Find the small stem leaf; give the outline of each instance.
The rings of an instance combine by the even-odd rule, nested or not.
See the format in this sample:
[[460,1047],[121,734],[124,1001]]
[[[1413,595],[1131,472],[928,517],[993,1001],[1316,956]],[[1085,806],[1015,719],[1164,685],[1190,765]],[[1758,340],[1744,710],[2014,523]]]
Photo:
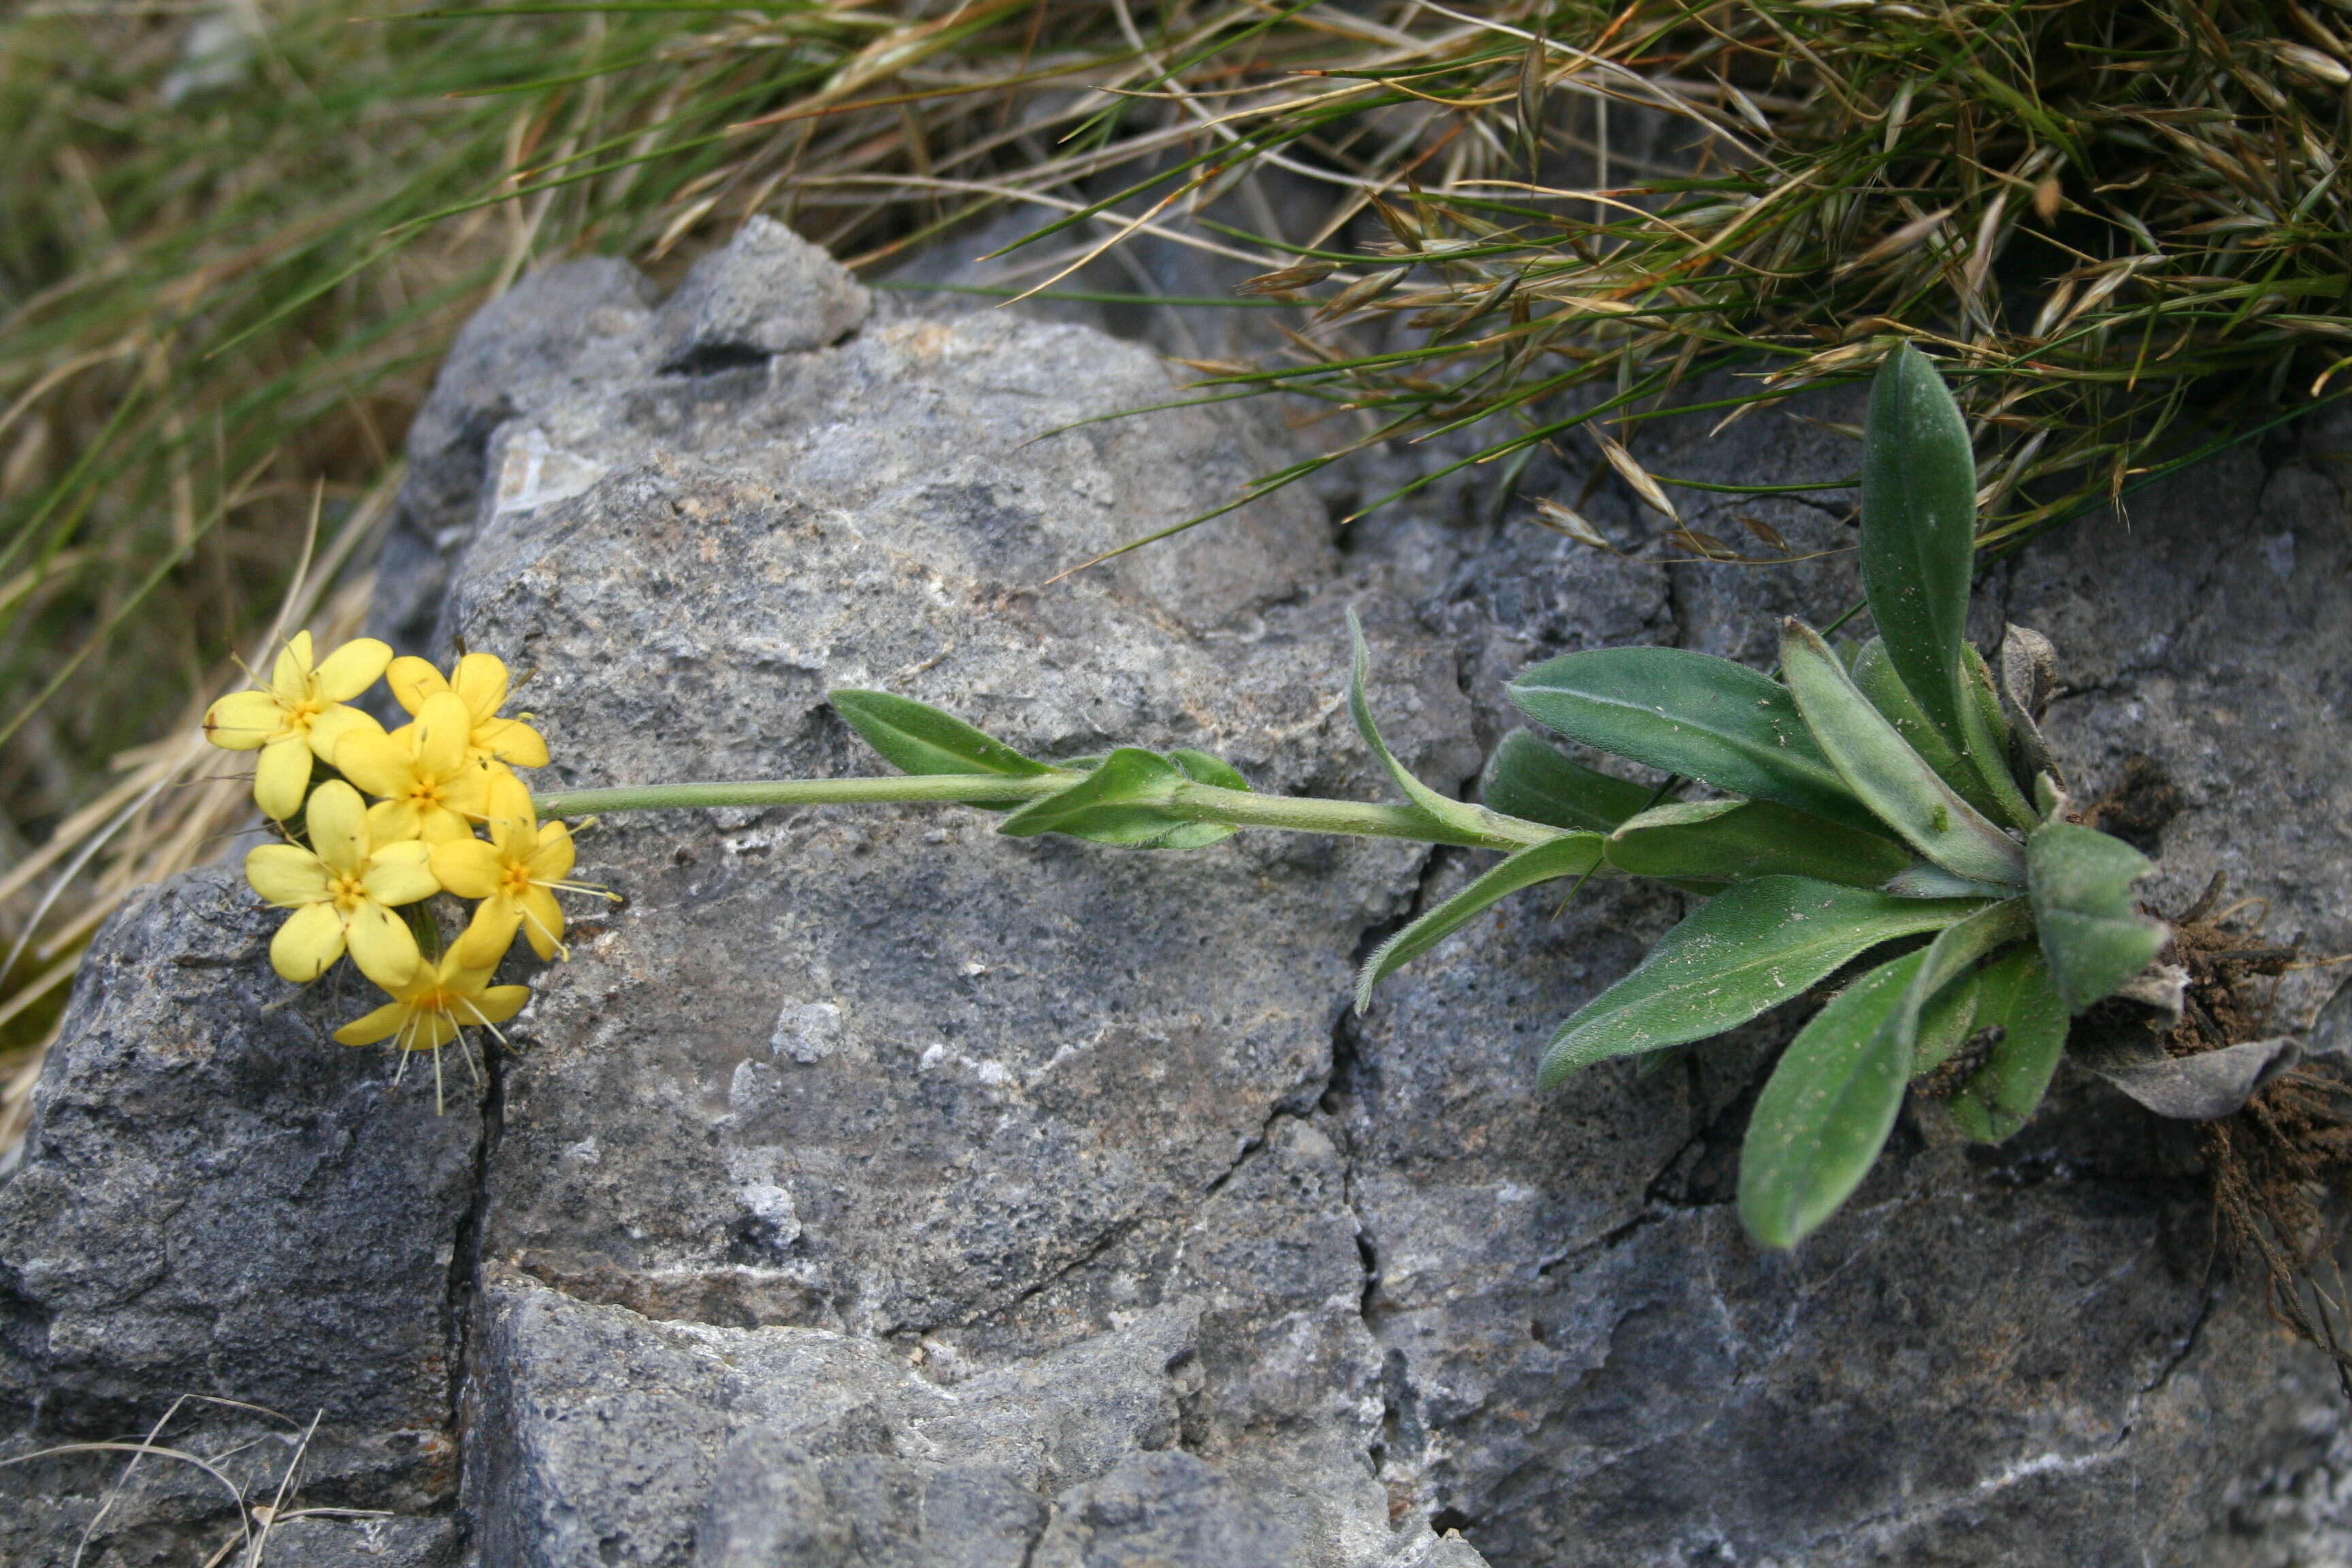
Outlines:
[[[845,689],[828,693],[831,706],[869,746],[901,771],[914,775],[996,773],[1027,778],[1050,773],[1054,769],[1024,755],[954,716],[923,703],[883,691]],[[992,809],[1006,809],[1024,804],[1021,798],[971,803]]]
[[1655,793],[1652,788],[1607,774],[1569,759],[1529,731],[1521,728],[1506,734],[1490,761],[1480,791],[1485,805],[1501,814],[1564,829],[1607,833],[1648,805]]
[[1962,721],[1968,735],[1967,756],[1981,789],[1990,792],[1996,805],[1987,816],[2005,818],[2013,826],[2029,833],[2041,819],[2018,785],[2010,764],[2011,746],[2010,726],[1981,655],[1970,645],[1964,645],[1966,700],[1962,708]]
[[1979,901],[1908,900],[1800,877],[1774,876],[1735,884],[1667,933],[1635,969],[1570,1017],[1553,1037],[1539,1072],[1539,1086],[1551,1087],[1582,1067],[1614,1057],[1638,1054],[1719,1034],[1798,995],[1847,962],[1879,942],[1944,928],[1983,907]]
[[1702,781],[1728,794],[1777,802],[1870,832],[1880,826],[1845,786],[1808,731],[1788,689],[1755,670],[1722,658],[1671,647],[1630,647],[1570,654],[1543,661],[1522,672],[1507,689],[1513,702],[1528,718],[1570,738],[1664,771]]
[[1360,736],[1412,804],[1436,821],[1463,833],[1478,834],[1490,829],[1494,814],[1481,807],[1451,799],[1418,780],[1393,754],[1379,732],[1368,698],[1369,652],[1358,617],[1351,607],[1347,616],[1352,651],[1349,702],[1351,715]]
[[2022,1127],[2041,1103],[2067,1037],[2067,1008],[2051,984],[2046,960],[2033,946],[2020,946],[1980,969],[1974,1027],[1999,1026],[2003,1032],[1983,1065],[1968,1078],[1948,1105],[1955,1122],[1969,1138],[1990,1144],[2001,1142]]
[[1630,873],[1668,879],[1698,879],[1736,881],[1776,875],[1791,875],[1875,889],[1901,872],[1910,858],[1897,843],[1770,802],[1712,801],[1662,806],[1633,817],[1614,830],[1605,848],[1610,865]]
[[2085,826],[2052,820],[2036,829],[2027,843],[2028,888],[2042,951],[2049,962],[2052,984],[2073,1015],[2112,994],[2152,962],[2169,933],[2164,923],[2137,913],[2130,885],[2152,868],[2147,858],[2117,838]]
[[1209,753],[1188,748],[1171,748],[1165,755],[1179,770],[1194,782],[1238,791],[1248,791],[1250,787],[1244,776],[1228,763]]
[[1995,809],[1994,802],[1960,752],[1946,741],[1895,672],[1882,638],[1872,637],[1847,668],[1855,686],[1932,769],[1988,816]]
[[1792,618],[1784,622],[1780,646],[1783,671],[1799,709],[1819,744],[1850,790],[1926,858],[1969,880],[2011,885],[2023,882],[2024,858],[2021,848],[1946,784],[1854,685],[1818,634]]
[[1885,359],[1874,383],[1864,445],[1860,559],[1869,605],[1894,667],[1932,722],[1956,752],[1963,749],[1961,655],[1974,554],[1976,520],[1974,457],[1967,426],[1942,378],[1926,357],[1906,342]]
[[1883,889],[1895,896],[1916,898],[1979,898],[1997,900],[2013,896],[2014,888],[1975,881],[1957,876],[1927,861],[1913,863],[1885,883]]
[[1916,952],[1872,969],[1826,1005],[1802,1029],[1778,1063],[1753,1111],[1739,1161],[1738,1205],[1744,1226],[1759,1246],[1790,1248],[1840,1207],[1865,1175],[1894,1124],[1909,1075],[1909,1056],[1896,1020],[1925,955]]
[[828,693],[828,702],[871,747],[904,772],[919,774],[997,773],[1013,776],[1034,776],[1053,771],[1048,764],[1033,760],[950,714],[919,702],[883,691],[845,689]]
[[1431,948],[1491,906],[1516,891],[1545,881],[1590,873],[1599,865],[1601,840],[1598,834],[1580,831],[1517,852],[1393,935],[1377,949],[1360,973],[1356,996],[1358,1011],[1366,1010],[1377,982]]
[[1121,747],[1110,752],[1100,765],[1068,789],[1026,805],[1001,824],[998,831],[1011,837],[1031,837],[1055,832],[1097,843],[1135,847],[1163,847],[1175,829],[1207,826],[1171,812],[1176,787],[1187,781],[1187,775],[1171,762],[1150,751]]

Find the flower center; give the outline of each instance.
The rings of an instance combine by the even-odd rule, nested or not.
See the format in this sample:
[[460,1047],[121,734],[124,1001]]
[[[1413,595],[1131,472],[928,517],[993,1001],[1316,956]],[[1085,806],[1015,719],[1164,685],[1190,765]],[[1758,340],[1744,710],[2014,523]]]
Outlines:
[[528,865],[511,865],[504,868],[500,878],[501,891],[509,896],[518,898],[527,892],[532,882]]
[[336,908],[348,915],[370,899],[361,879],[346,873],[336,873],[330,881],[330,895]]
[[327,705],[310,698],[306,698],[289,708],[287,717],[287,728],[299,732],[307,731]]

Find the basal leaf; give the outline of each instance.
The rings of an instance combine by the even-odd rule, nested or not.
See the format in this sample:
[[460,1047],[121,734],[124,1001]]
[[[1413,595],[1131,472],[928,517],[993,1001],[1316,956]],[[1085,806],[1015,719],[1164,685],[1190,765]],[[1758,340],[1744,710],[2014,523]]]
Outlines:
[[1721,658],[1672,647],[1635,647],[1588,651],[1546,660],[1522,672],[1508,689],[1513,703],[1528,718],[1572,739],[1670,773],[1700,780],[1728,794],[1780,803],[1868,831],[1878,826],[1841,780],[1805,727],[1788,689],[1751,668]]
[[1982,657],[1971,645],[1964,645],[1964,698],[1961,715],[1967,736],[1967,758],[1973,773],[1993,798],[1994,806],[1988,814],[2030,832],[2040,818],[2018,785],[2010,765],[2010,726]]
[[1433,946],[1499,900],[1518,890],[1549,880],[1586,874],[1599,865],[1601,841],[1598,834],[1580,831],[1517,852],[1436,907],[1423,914],[1379,947],[1360,972],[1356,1002],[1360,1011],[1369,1006],[1371,992],[1380,980]]
[[1866,1175],[1898,1115],[1909,1073],[1910,1055],[1895,1025],[1903,1000],[1926,955],[1915,952],[1869,971],[1824,1006],[1790,1045],[1758,1100],[1742,1149],[1738,1189],[1740,1218],[1752,1237],[1766,1247],[1790,1248],[1835,1212]]
[[1171,808],[1174,788],[1190,776],[1169,760],[1144,749],[1121,748],[1114,751],[1092,772],[1063,792],[1026,805],[1000,825],[999,832],[1017,837],[1058,833],[1098,843],[1133,847],[1192,847],[1180,837],[1183,830],[1205,826],[1176,814]]
[[1735,884],[1666,933],[1635,969],[1570,1017],[1556,1033],[1544,1058],[1538,1082],[1547,1088],[1592,1062],[1712,1037],[1797,996],[1847,962],[1882,942],[1940,929],[1983,907],[1979,901],[1910,900],[1804,878],[1779,875]]
[[2088,827],[2054,820],[2036,829],[2027,843],[2028,888],[2042,951],[2049,963],[2052,984],[2071,1013],[2077,1014],[2116,990],[2152,962],[2168,934],[2164,923],[2137,913],[2130,885],[2152,868],[2148,858],[2119,839]]
[[1872,637],[1848,667],[1851,679],[1864,696],[1935,772],[1981,809],[1990,812],[1994,805],[1969,764],[1930,720],[1895,669],[1883,638]]
[[1822,750],[1851,792],[1922,855],[1957,875],[1979,882],[2014,884],[2023,881],[2024,859],[2021,847],[1962,798],[1903,739],[1897,731],[1859,690],[1818,634],[1793,619],[1784,622],[1781,647],[1783,673],[1799,709]]
[[1897,896],[1918,898],[1975,898],[2000,899],[2014,895],[2014,887],[1979,882],[1957,876],[1928,861],[1914,862],[1884,885],[1884,890]]
[[[865,742],[893,765],[910,774],[951,774],[996,773],[1024,778],[1054,771],[954,716],[919,701],[878,690],[842,689],[828,693],[829,703]],[[993,809],[1006,809],[1024,803],[1018,798],[1010,801],[970,803]]]
[[1530,731],[1523,729],[1507,733],[1490,761],[1480,790],[1486,806],[1507,816],[1569,830],[1609,832],[1626,818],[1648,806],[1656,792],[1652,788],[1606,774],[1568,758]]
[[1608,863],[1626,872],[1668,879],[1706,879],[1733,882],[1776,875],[1793,875],[1875,889],[1903,870],[1911,858],[1897,843],[1770,802],[1715,801],[1658,808],[1631,818],[1615,830],[1606,846]]
[[1963,749],[1961,655],[1974,555],[1976,478],[1971,439],[1955,402],[1931,362],[1906,343],[1886,358],[1874,383],[1866,426],[1863,468],[1860,560],[1870,610],[1895,668],[1955,752]]
[[1912,1074],[1915,1078],[1948,1059],[1972,1031],[1979,988],[1977,975],[1972,972],[1964,973],[1927,1003],[1920,1015],[1914,1044]]
[[1980,1142],[2000,1142],[2022,1127],[2041,1103],[2066,1039],[2069,1026],[2066,1006],[2051,984],[2046,961],[2033,946],[2021,945],[1979,970],[1975,1028],[1998,1027],[2003,1032],[1986,1059],[1959,1088],[1948,1105],[1955,1121],[1966,1135]]

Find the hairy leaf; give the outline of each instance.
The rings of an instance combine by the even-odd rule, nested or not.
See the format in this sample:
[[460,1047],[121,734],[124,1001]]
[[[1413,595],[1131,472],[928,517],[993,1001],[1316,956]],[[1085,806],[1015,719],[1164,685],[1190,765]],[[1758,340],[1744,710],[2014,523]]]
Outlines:
[[1958,406],[1933,364],[1906,342],[1886,358],[1874,380],[1864,435],[1860,559],[1869,606],[1894,668],[1954,751],[1963,750],[1961,656],[1974,554],[1976,477],[1971,441]]
[[1598,834],[1579,831],[1515,853],[1444,901],[1419,917],[1376,949],[1359,974],[1356,1001],[1360,1012],[1369,1006],[1372,990],[1380,980],[1433,946],[1496,902],[1519,889],[1549,880],[1589,873],[1600,863],[1601,839]]
[[2027,843],[2028,887],[2042,951],[2049,962],[2052,984],[2071,1014],[2077,1014],[2114,992],[2151,963],[2169,933],[2164,923],[2137,913],[2130,885],[2152,868],[2148,858],[2119,839],[2085,826],[2052,820],[2035,830]]
[[1554,1036],[1542,1063],[1538,1083],[1547,1088],[1590,1063],[1706,1037],[1731,1028],[1801,994],[1845,963],[1882,942],[1943,928],[1983,907],[1979,901],[1909,900],[1804,878],[1778,875],[1736,884],[1666,933],[1635,969],[1570,1017]]
[[1974,775],[1996,803],[1988,816],[2003,818],[2021,829],[2030,830],[2039,823],[2039,816],[2017,784],[2010,764],[2010,727],[1986,664],[1974,646],[1964,644],[1962,723],[1967,735],[1967,758]]
[[1995,804],[1969,763],[1932,722],[1895,670],[1882,638],[1874,637],[1864,645],[1859,654],[1848,665],[1849,673],[1857,688],[1936,773],[1980,809],[1990,813]]
[[1912,1073],[1915,1078],[1932,1069],[1951,1057],[1971,1032],[1980,988],[1975,973],[1964,973],[1958,979],[1931,998],[1922,1009],[1914,1043]]
[[[828,702],[862,739],[890,763],[909,774],[952,774],[995,773],[1029,778],[1054,771],[1049,765],[1028,757],[947,712],[912,700],[878,690],[843,689],[828,693]],[[1008,809],[1024,803],[1018,798],[1007,801],[970,803],[991,809]]]
[[1504,815],[1563,829],[1607,832],[1651,804],[1654,789],[1606,774],[1568,758],[1528,730],[1519,729],[1506,734],[1490,761],[1480,790],[1484,805]]
[[1868,831],[1878,826],[1835,773],[1807,730],[1789,690],[1758,672],[1727,660],[1677,648],[1634,647],[1597,650],[1558,657],[1525,669],[1507,689],[1514,704],[1528,718],[1570,738],[1657,768],[1702,781],[1729,794],[1777,802]]
[[2000,899],[2013,895],[2014,887],[1979,882],[1957,876],[1927,861],[1914,862],[1885,884],[1885,890],[1898,896],[1918,898],[1977,898]]
[[1609,864],[1627,872],[1664,879],[1703,879],[1735,882],[1772,875],[1791,875],[1876,889],[1902,871],[1910,858],[1895,842],[1770,802],[1715,801],[1663,807],[1639,815],[1618,826],[1605,847]]
[[1869,971],[1822,1008],[1790,1044],[1758,1100],[1742,1149],[1738,1187],[1739,1215],[1751,1237],[1766,1247],[1790,1248],[1837,1210],[1868,1173],[1896,1118],[1907,1080],[1910,1054],[1895,1025],[1902,1004],[1926,954],[1915,952]]
[[1352,653],[1349,699],[1350,712],[1360,736],[1413,805],[1433,820],[1465,833],[1484,835],[1492,826],[1491,813],[1479,806],[1456,801],[1429,787],[1412,773],[1392,753],[1379,731],[1368,699],[1369,652],[1358,617],[1351,607],[1347,614]]
[[1794,700],[1819,744],[1851,791],[1924,856],[1951,872],[1975,881],[2012,885],[2023,881],[2023,850],[1944,782],[1858,689],[1817,633],[1793,619],[1784,622],[1781,647],[1783,670]]
[[2021,945],[1979,970],[1975,1027],[1999,1027],[2004,1032],[1987,1058],[1960,1087],[1948,1105],[1956,1124],[1971,1139],[1990,1143],[2001,1142],[2022,1127],[2041,1103],[2069,1032],[2067,1008],[2051,984],[2046,960],[2034,947]]

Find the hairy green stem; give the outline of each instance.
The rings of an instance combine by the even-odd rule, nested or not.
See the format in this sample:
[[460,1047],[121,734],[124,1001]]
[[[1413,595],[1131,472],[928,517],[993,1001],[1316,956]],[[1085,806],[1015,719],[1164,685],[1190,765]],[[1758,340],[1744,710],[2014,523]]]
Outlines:
[[[625,811],[720,807],[929,802],[1005,802],[1048,797],[1072,786],[1083,774],[1058,770],[1039,775],[953,774],[691,784],[573,790],[541,795],[537,802],[541,816],[552,818]],[[1345,836],[1395,838],[1510,851],[1559,836],[1559,830],[1488,812],[1486,831],[1465,831],[1440,823],[1415,806],[1267,795],[1190,783],[1175,786],[1164,805],[1195,821]]]

